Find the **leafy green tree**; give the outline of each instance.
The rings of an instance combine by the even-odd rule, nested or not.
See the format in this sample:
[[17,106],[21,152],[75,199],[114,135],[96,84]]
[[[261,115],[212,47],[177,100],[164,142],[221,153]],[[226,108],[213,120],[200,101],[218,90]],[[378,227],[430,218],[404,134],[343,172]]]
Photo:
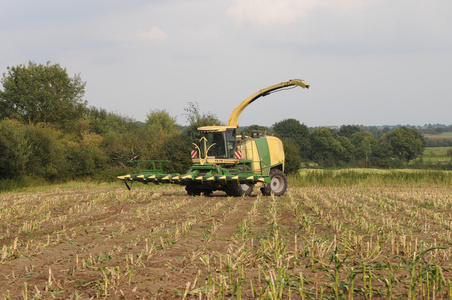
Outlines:
[[103,135],[110,131],[114,131],[120,133],[128,133],[132,132],[137,131],[139,127],[138,123],[132,118],[124,116],[109,112],[104,109],[99,109],[94,107],[90,107],[87,112],[86,119],[89,123],[89,127],[90,131],[99,134]]
[[400,159],[395,159],[394,155],[393,154],[393,150],[389,140],[385,139],[379,139],[375,147],[375,149],[371,158],[372,164],[383,168],[396,168],[401,166],[401,162]]
[[176,122],[176,118],[170,116],[166,110],[153,110],[147,114],[147,118],[145,123],[146,129],[150,136],[150,138],[157,138],[160,132],[162,132],[168,135],[179,133],[179,128]]
[[290,139],[298,146],[300,155],[304,161],[308,160],[311,151],[310,134],[311,134],[307,126],[294,119],[285,119],[285,120],[278,122],[273,125],[273,130],[276,136],[280,137],[278,138]]
[[4,120],[0,121],[0,178],[9,178],[20,177],[26,174],[26,165],[30,152],[24,130],[24,126],[15,120],[4,119]]
[[66,128],[71,125],[73,121],[82,118],[86,109],[86,101],[82,100],[85,89],[85,82],[82,81],[79,75],[76,75],[72,78],[68,76],[66,69],[61,68],[59,64],[52,65],[48,63],[45,65],[29,62],[29,65],[20,65],[7,68],[7,73],[3,74],[1,81],[3,85],[3,91],[0,91],[0,108],[2,108],[2,112],[0,112],[0,118],[8,117],[17,119],[22,122],[35,124],[39,122],[50,122]]
[[389,144],[392,150],[393,156],[397,158],[406,163],[415,158],[422,155],[426,142],[422,134],[418,130],[410,128],[403,126],[385,134],[380,140],[384,142]]
[[339,136],[343,136],[349,138],[349,139],[351,138],[353,134],[360,132],[364,132],[363,131],[359,126],[355,125],[344,125],[342,126],[341,126],[339,131],[338,134]]
[[168,173],[177,173],[184,174],[190,167],[192,163],[191,162],[190,150],[192,149],[191,139],[187,136],[179,133],[180,134],[174,134],[165,139],[161,147],[157,157],[153,157],[153,159],[163,160],[167,160],[168,162],[164,164],[164,170]]
[[319,163],[328,167],[334,166],[338,164],[342,158],[345,150],[339,141],[335,139],[330,129],[326,128],[316,128],[311,135],[312,157],[319,162]]
[[144,125],[143,131],[145,135],[144,143],[143,144],[144,148],[141,149],[142,154],[141,158],[154,159],[158,160],[162,159],[164,145],[167,140],[171,138],[175,135],[181,135],[175,118],[171,117],[166,110],[153,110],[147,114],[147,119]]
[[210,113],[201,113],[198,103],[194,102],[188,102],[188,107],[184,108],[186,119],[189,125],[186,131],[187,134],[190,138],[193,134],[197,135],[197,128],[204,126],[221,125],[223,124],[217,119],[216,115]]
[[51,180],[62,179],[67,176],[68,165],[66,161],[66,148],[63,135],[60,131],[50,126],[46,126],[42,123],[35,124],[37,125],[29,124],[26,128],[26,135],[30,149],[30,154],[26,166],[28,175],[35,176]]
[[144,149],[145,136],[138,131],[131,131],[127,133],[123,133],[115,131],[111,129],[103,134],[102,146],[101,147],[104,151],[104,152],[108,157],[108,163],[112,166],[124,166],[124,162],[129,160],[136,155],[142,155],[143,153],[142,149]]
[[285,159],[285,163],[284,172],[287,174],[297,174],[302,165],[302,160],[299,154],[299,149],[298,147],[293,140],[286,138],[282,140],[284,149]]
[[100,173],[104,172],[106,168],[107,157],[101,147],[103,139],[100,135],[88,132],[83,132],[79,141],[75,140],[70,140],[68,144],[67,158],[70,168],[70,174],[72,178],[91,176],[95,177]]
[[148,136],[145,124],[140,124],[131,118],[108,112],[104,109],[99,109],[90,107],[86,119],[89,124],[89,131],[95,133],[99,134],[103,136],[101,147],[108,158],[108,163],[111,173],[114,175],[125,173],[124,168],[129,167],[126,162],[137,155],[146,158],[148,143]]
[[426,146],[427,142],[426,138],[425,138],[423,133],[419,130],[414,128],[408,128],[414,135],[417,142],[422,144],[422,148],[420,152],[421,155],[423,152],[423,148]]
[[372,134],[362,131],[357,131],[351,135],[350,139],[355,148],[354,155],[356,162],[362,162],[363,167],[369,167],[370,158],[372,154],[372,150],[377,141],[375,139]]
[[340,135],[336,137],[336,140],[340,143],[344,150],[342,153],[341,159],[340,160],[346,164],[350,164],[354,162],[355,158],[354,153],[355,155],[355,146],[353,145],[348,137]]

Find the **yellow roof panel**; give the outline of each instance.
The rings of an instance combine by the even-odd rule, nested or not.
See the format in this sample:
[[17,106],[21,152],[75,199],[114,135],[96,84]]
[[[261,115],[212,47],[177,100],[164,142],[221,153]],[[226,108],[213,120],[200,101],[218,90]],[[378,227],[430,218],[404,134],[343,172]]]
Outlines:
[[234,129],[237,127],[233,126],[202,126],[204,127],[200,127],[199,126],[198,131],[218,132],[222,132],[227,130],[228,129]]

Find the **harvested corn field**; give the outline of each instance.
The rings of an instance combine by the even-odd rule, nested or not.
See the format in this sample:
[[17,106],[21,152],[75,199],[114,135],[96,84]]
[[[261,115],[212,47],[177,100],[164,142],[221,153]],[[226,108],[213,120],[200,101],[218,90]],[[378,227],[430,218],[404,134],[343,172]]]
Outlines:
[[452,298],[452,194],[450,184],[361,184],[337,186],[314,184],[301,187],[290,187],[284,197],[263,196],[255,192],[251,197],[233,198],[219,192],[210,197],[188,197],[180,186],[139,186],[129,191],[118,185],[73,184],[33,191],[0,194],[0,296],[4,299],[83,299],[96,298],[119,299],[213,299],[233,298],[254,299],[374,299],[382,298],[445,299]]

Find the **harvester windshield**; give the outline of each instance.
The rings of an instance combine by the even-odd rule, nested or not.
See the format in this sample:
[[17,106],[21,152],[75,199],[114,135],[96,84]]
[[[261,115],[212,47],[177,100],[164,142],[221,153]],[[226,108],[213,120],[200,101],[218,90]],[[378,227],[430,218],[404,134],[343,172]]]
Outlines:
[[225,132],[214,132],[216,133],[206,132],[205,136],[207,140],[207,147],[211,147],[210,148],[207,153],[207,157],[211,156],[219,158],[225,158],[226,153],[225,140]]

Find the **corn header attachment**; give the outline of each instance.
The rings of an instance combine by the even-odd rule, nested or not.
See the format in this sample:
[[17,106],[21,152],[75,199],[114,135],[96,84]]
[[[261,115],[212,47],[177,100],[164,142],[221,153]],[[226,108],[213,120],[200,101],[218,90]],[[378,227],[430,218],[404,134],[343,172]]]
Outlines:
[[[130,189],[129,183],[136,181],[144,183],[168,183],[184,185],[189,195],[210,195],[213,191],[220,190],[231,196],[250,195],[256,185],[265,196],[273,193],[278,196],[285,193],[287,186],[287,179],[284,173],[284,152],[282,143],[278,138],[270,136],[263,136],[259,133],[253,133],[251,137],[242,137],[237,135],[237,120],[242,111],[251,103],[261,96],[265,96],[276,90],[286,87],[293,86],[310,87],[302,80],[295,79],[278,84],[259,91],[246,99],[238,105],[231,115],[226,126],[208,126],[197,128],[201,138],[195,143],[191,154],[193,164],[186,174],[174,173],[170,174],[164,173],[164,161],[160,160],[146,161],[137,160],[139,173],[118,176],[126,185]],[[141,164],[148,164],[148,169],[141,169]]]

